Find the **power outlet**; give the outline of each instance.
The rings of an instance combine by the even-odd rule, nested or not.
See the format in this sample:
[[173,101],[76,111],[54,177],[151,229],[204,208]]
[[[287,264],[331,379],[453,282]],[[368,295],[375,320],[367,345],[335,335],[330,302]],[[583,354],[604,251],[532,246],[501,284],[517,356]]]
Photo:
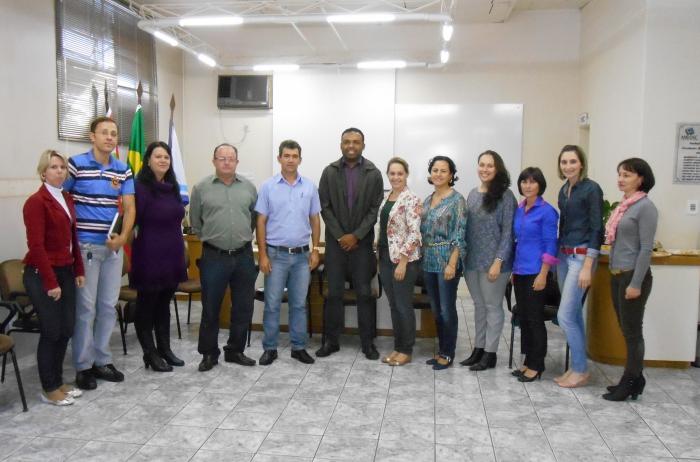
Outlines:
[[689,215],[697,215],[699,212],[699,201],[697,200],[689,200],[687,201],[686,210],[686,214]]

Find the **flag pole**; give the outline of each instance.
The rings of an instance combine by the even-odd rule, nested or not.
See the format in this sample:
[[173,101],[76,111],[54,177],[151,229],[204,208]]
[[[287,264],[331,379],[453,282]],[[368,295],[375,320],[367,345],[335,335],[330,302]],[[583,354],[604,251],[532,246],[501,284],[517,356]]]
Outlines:
[[142,100],[143,88],[141,80],[139,80],[138,86],[136,92],[137,90],[137,104],[139,105],[143,104],[141,102]]

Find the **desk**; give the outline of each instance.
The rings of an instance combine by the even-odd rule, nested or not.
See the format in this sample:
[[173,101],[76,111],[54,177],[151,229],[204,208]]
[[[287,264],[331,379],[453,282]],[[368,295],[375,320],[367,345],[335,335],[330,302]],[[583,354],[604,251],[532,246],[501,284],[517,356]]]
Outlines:
[[[693,256],[652,257],[651,269],[653,277],[652,290],[646,307],[643,330],[645,341],[645,365],[653,367],[667,367],[686,368],[695,358],[700,290],[700,257]],[[599,260],[588,299],[587,324],[588,356],[593,360],[609,364],[624,365],[626,356],[626,348],[612,304],[610,288],[610,275],[608,267],[608,256],[602,255]]]
[[[313,333],[321,333],[323,306],[323,300],[319,291],[318,273],[314,272],[312,278],[310,303],[311,307],[311,324]],[[190,265],[188,270],[190,278],[199,278],[199,270],[196,264],[202,253],[202,244],[196,235],[185,235],[184,238],[188,245],[188,250],[190,258]],[[378,335],[387,336],[393,335],[391,324],[389,306],[385,294],[377,302],[378,319],[377,328]],[[436,328],[430,310],[419,310],[416,314],[417,322],[417,337],[432,338],[436,336]],[[230,324],[230,292],[227,288],[222,303],[219,320],[220,328],[228,329]],[[253,330],[262,330],[262,316],[263,306],[259,302],[255,304],[253,319]],[[345,311],[350,315],[344,333],[351,334],[357,334],[358,330],[356,326],[356,316],[351,312],[355,309],[351,308]],[[282,309],[280,330],[287,331],[286,318],[287,310]],[[263,287],[263,276],[261,272],[256,283],[256,287]],[[257,248],[253,249],[257,259]],[[320,256],[323,262],[323,255]]]

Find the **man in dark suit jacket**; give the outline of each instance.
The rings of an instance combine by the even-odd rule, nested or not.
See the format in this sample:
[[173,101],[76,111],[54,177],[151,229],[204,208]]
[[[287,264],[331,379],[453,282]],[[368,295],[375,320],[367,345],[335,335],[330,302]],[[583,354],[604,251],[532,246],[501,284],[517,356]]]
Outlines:
[[322,215],[325,225],[325,239],[326,243],[325,262],[328,285],[328,297],[326,307],[325,333],[327,340],[315,354],[320,358],[339,351],[339,336],[342,331],[344,322],[343,292],[347,273],[350,277],[357,296],[358,323],[363,352],[368,359],[378,359],[379,355],[373,343],[376,327],[376,315],[373,303],[370,282],[376,271],[376,258],[373,251],[374,227],[377,220],[378,210],[383,198],[383,182],[381,173],[374,164],[362,156],[365,145],[363,132],[356,128],[347,128],[341,135],[342,158],[328,165],[322,173],[319,188]]

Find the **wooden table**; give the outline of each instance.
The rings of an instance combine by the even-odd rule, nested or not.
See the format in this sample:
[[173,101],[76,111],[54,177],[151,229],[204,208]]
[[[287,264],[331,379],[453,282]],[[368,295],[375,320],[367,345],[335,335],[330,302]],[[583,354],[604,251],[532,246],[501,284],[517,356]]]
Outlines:
[[[645,365],[653,367],[666,367],[685,368],[694,360],[698,318],[698,302],[700,294],[700,256],[668,256],[666,257],[653,257],[651,267],[653,278],[652,290],[646,308],[644,321],[645,353]],[[626,347],[612,303],[607,255],[601,255],[588,298],[587,325],[588,355],[593,360],[609,364],[624,365],[626,357]]]

